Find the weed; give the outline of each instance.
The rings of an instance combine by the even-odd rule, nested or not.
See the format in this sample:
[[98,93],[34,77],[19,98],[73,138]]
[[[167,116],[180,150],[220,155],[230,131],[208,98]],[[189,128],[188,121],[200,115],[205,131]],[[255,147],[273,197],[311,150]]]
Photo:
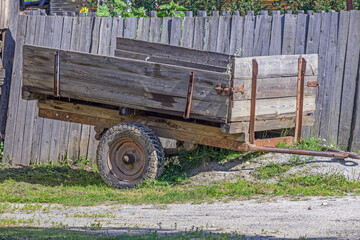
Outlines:
[[115,215],[107,212],[108,213],[90,213],[92,214],[85,212],[81,212],[83,213],[76,213],[72,216],[68,216],[71,217],[89,218],[115,218]]

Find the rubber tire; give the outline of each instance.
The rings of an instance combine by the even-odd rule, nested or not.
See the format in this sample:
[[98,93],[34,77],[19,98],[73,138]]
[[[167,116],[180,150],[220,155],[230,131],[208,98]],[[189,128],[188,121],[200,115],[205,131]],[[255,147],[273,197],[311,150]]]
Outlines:
[[[164,166],[164,151],[160,141],[156,134],[150,128],[138,123],[121,123],[110,128],[101,137],[97,150],[97,164],[100,175],[110,186],[121,189],[126,188],[132,188],[138,185],[146,179],[152,180],[158,177],[162,174]],[[126,181],[120,180],[114,177],[108,165],[108,151],[110,146],[118,139],[123,137],[132,138],[138,142],[142,147],[145,153],[145,167],[139,178],[132,181]]]

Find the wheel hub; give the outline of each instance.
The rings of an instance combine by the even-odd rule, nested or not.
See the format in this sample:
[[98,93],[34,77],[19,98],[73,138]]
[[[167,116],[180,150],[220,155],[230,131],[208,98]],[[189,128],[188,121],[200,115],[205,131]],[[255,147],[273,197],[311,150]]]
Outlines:
[[131,181],[137,179],[142,173],[145,167],[145,153],[143,149],[139,143],[135,140],[131,138],[120,138],[111,145],[109,149],[108,158],[108,163],[113,175],[117,178],[123,181]]

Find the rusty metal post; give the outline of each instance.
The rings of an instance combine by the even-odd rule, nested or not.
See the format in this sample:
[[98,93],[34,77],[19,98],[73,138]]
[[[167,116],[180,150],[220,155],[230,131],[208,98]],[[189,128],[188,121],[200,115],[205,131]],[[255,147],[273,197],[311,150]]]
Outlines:
[[252,61],[252,82],[251,101],[250,121],[249,130],[249,142],[252,144],[254,144],[255,138],[255,118],[256,100],[256,96],[257,82],[258,68],[258,64],[255,58]]
[[298,62],[298,76],[297,89],[296,110],[295,131],[295,141],[297,141],[297,142],[301,140],[301,134],[302,126],[303,114],[304,94],[304,78],[306,70],[306,60],[300,56]]
[[189,119],[190,117],[191,108],[193,92],[194,84],[194,72],[190,72],[188,86],[185,109],[183,117],[185,119]]

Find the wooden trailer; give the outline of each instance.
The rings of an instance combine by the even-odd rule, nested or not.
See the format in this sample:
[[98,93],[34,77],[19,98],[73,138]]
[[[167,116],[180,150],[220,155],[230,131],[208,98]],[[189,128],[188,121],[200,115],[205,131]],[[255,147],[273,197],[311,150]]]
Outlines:
[[104,56],[26,45],[23,49],[23,99],[38,99],[39,116],[59,120],[95,125],[98,132],[97,136],[100,140],[97,153],[97,162],[101,174],[108,183],[116,187],[133,187],[145,178],[154,178],[160,175],[163,167],[164,152],[157,136],[171,138],[185,143],[187,147],[198,144],[242,151],[272,151],[310,155],[323,155],[331,157],[358,157],[353,154],[341,152],[321,152],[275,148],[279,142],[293,143],[294,137],[290,136],[264,139],[255,139],[258,132],[295,128],[295,136],[295,140],[300,140],[302,126],[310,126],[314,124],[314,119],[311,115],[315,110],[318,64],[317,54],[276,56],[245,58],[224,54],[123,38],[117,38],[115,57]]

